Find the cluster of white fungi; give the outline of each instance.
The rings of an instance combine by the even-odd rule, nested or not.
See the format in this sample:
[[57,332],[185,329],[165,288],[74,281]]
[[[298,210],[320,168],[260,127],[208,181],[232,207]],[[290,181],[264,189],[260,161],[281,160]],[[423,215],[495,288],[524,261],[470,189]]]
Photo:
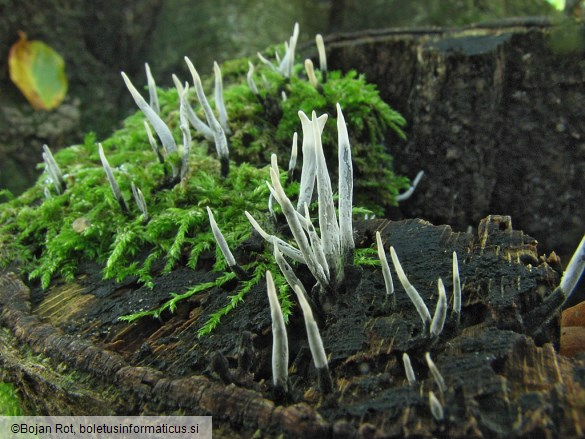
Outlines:
[[[285,193],[281,181],[276,155],[272,156],[268,186],[270,191],[270,207],[273,199],[279,204],[294,238],[295,246],[274,235],[267,233],[249,213],[245,212],[254,229],[272,246],[276,262],[291,288],[295,292],[303,314],[311,353],[318,374],[320,388],[324,393],[332,391],[333,387],[324,346],[310,305],[311,299],[287,259],[307,265],[322,293],[332,295],[344,280],[344,267],[353,263],[354,245],[352,221],[353,174],[350,140],[341,107],[337,104],[338,158],[338,203],[336,209],[333,191],[321,140],[321,136],[328,116],[312,114],[310,118],[303,112],[299,112],[302,129],[302,167],[299,197],[295,207]],[[229,173],[229,154],[227,137],[230,133],[226,108],[224,103],[221,71],[218,64],[214,63],[216,117],[205,95],[199,75],[190,60],[185,57],[197,95],[207,121],[201,121],[188,103],[189,83],[183,83],[173,74],[173,79],[180,97],[180,128],[183,135],[182,145],[178,148],[169,128],[160,117],[155,83],[147,63],[146,69],[150,99],[148,104],[123,72],[122,76],[137,105],[143,112],[159,138],[162,147],[158,146],[147,121],[145,127],[150,143],[159,161],[164,162],[168,155],[179,151],[182,158],[179,168],[171,163],[172,177],[179,182],[187,174],[191,141],[190,126],[209,140],[214,141],[224,177]],[[272,360],[273,386],[281,391],[288,392],[289,355],[287,333],[272,274],[266,271],[266,282],[272,322],[273,344]],[[447,317],[447,294],[442,279],[438,278],[438,298],[433,317],[421,296],[407,278],[394,248],[390,246],[390,254],[398,279],[422,319],[423,333],[432,338],[440,337]],[[565,301],[574,289],[585,267],[585,236],[565,271],[558,289]],[[282,58],[277,56],[276,65],[259,54],[260,60],[285,77],[292,76],[299,25],[295,25],[293,34],[285,45],[286,52]],[[461,310],[461,286],[457,254],[452,252],[452,317],[459,324]],[[212,211],[207,208],[212,231],[229,266],[238,276],[244,276],[215,221]],[[378,254],[386,289],[386,299],[391,298],[395,304],[393,280],[380,233],[376,232]],[[43,155],[47,171],[57,193],[64,192],[63,175],[46,144]],[[129,211],[100,143],[99,153],[109,184],[124,213]],[[443,378],[427,351],[425,360],[441,396],[447,390]],[[318,35],[316,40],[320,62],[321,80],[325,83],[327,76],[327,61],[322,37]],[[429,391],[428,396],[431,413],[438,420],[444,419],[443,407],[434,392]],[[148,214],[145,200],[139,188],[132,184],[132,191],[135,200],[146,221]],[[408,354],[404,353],[402,358],[406,377],[410,386],[417,382]],[[309,211],[316,185],[319,233],[312,223]],[[319,84],[311,60],[306,60],[305,67],[308,79],[316,88]],[[252,92],[258,96],[258,89],[254,80],[254,66],[250,63],[247,81]],[[295,168],[297,154],[297,133],[294,133],[289,172]],[[408,191],[398,197],[400,201],[411,195],[422,175],[421,171]]]

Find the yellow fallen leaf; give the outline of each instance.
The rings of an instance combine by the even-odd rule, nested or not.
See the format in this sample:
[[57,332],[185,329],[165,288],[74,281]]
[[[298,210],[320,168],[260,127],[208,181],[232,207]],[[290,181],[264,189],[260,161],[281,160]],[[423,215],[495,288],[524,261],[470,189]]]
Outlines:
[[50,110],[60,105],[66,95],[68,86],[64,60],[55,50],[40,41],[29,41],[24,32],[19,32],[19,41],[12,45],[9,55],[9,71],[11,80],[22,92],[33,108],[40,110]]

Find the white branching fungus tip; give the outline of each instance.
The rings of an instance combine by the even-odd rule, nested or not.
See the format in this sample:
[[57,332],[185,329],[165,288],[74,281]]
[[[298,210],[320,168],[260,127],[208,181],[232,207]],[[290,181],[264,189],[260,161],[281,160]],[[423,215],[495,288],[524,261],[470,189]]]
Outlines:
[[302,254],[309,269],[315,278],[324,289],[328,284],[328,278],[325,274],[323,267],[319,264],[311,247],[297,213],[286,195],[280,182],[278,168],[274,164],[270,169],[271,180],[274,187],[267,183],[270,191],[281,207],[293,236]]
[[291,78],[294,64],[295,53],[299,32],[299,26],[296,22],[293,29],[293,34],[290,38],[288,44],[285,43],[286,52],[280,64],[279,69],[285,78]]
[[424,171],[420,170],[418,173],[408,189],[404,192],[396,196],[396,201],[401,202],[399,201],[404,201],[410,198],[414,192],[417,186],[424,174]]
[[409,384],[411,386],[415,384],[416,382],[416,377],[414,373],[409,355],[407,353],[403,353],[403,354],[402,358],[406,376]]
[[228,123],[228,116],[227,111],[225,105],[223,94],[223,82],[222,77],[221,70],[217,62],[214,62],[215,87],[214,92],[215,102],[219,117],[219,121],[226,135],[231,133]]
[[457,253],[454,250],[452,259],[453,283],[453,311],[456,316],[457,322],[459,322],[461,310],[462,290],[460,277],[459,273],[459,269]]
[[227,139],[223,128],[215,116],[207,99],[204,93],[200,77],[189,58],[185,57],[185,61],[191,73],[198,98],[201,105],[206,116],[208,124],[212,128],[217,153],[220,159],[222,166],[222,176],[226,176],[229,171],[229,153]]
[[188,87],[188,82],[183,86],[177,76],[173,74],[172,78],[178,93],[179,97],[184,97],[185,102],[184,104],[187,110],[187,116],[190,123],[193,128],[207,139],[209,140],[213,140],[214,136],[213,132],[210,127],[201,120],[196,114],[189,104],[187,99],[188,95],[184,94],[184,89]]
[[432,391],[429,391],[429,404],[432,416],[437,421],[442,421],[444,417],[444,413],[442,405],[438,399]]
[[381,264],[382,273],[384,278],[386,290],[386,295],[387,297],[394,294],[394,287],[390,269],[386,256],[382,241],[380,232],[376,230],[376,238],[378,255],[380,260]]
[[160,109],[157,91],[156,88],[156,84],[150,68],[148,63],[145,63],[145,67],[149,96],[149,104],[150,106],[156,114],[160,114]]
[[145,130],[147,134],[147,137],[153,151],[157,157],[160,163],[164,163],[164,157],[153,135],[149,125],[147,121],[145,119],[144,124]]
[[55,188],[57,193],[60,194],[63,192],[63,186],[64,184],[63,175],[48,145],[44,144],[43,149],[42,157],[45,163],[47,171],[53,184]]
[[435,337],[439,336],[443,329],[446,317],[447,311],[447,302],[446,291],[443,283],[441,278],[438,278],[438,299],[433,317],[431,324],[430,331],[431,335]]
[[346,124],[339,103],[337,104],[338,156],[338,175],[339,181],[338,185],[339,199],[338,205],[339,215],[340,241],[340,252],[345,263],[349,264],[353,262],[353,256],[355,245],[353,235],[352,215],[353,193],[353,170],[351,148]]
[[113,193],[120,206],[124,212],[128,212],[128,209],[124,199],[123,198],[119,187],[115,178],[111,167],[104,153],[102,144],[98,142],[98,150],[101,162],[103,167],[106,174],[106,177],[109,183]]
[[136,104],[149,120],[167,152],[170,153],[175,152],[177,148],[175,141],[169,128],[154,110],[149,105],[135,88],[130,80],[123,71],[121,74],[127,87],[131,94]]
[[294,289],[303,313],[309,345],[314,363],[317,369],[328,368],[327,356],[326,355],[318,327],[313,315],[312,311],[299,285],[295,285]]
[[565,300],[569,298],[576,287],[585,269],[585,234],[568,264],[561,278],[560,287],[566,298]]
[[425,352],[425,359],[427,363],[430,372],[442,395],[447,390],[446,385],[444,379],[439,371],[437,367],[431,358],[429,352]]
[[304,220],[311,245],[311,247],[314,253],[318,263],[322,266],[328,281],[330,277],[329,270],[329,266],[325,256],[323,246],[321,240],[316,231],[311,221],[308,207],[305,203],[305,216]]
[[213,234],[218,244],[218,245],[228,264],[232,268],[236,266],[236,262],[234,257],[229,248],[226,240],[218,227],[213,214],[210,208],[206,207],[209,219]]
[[283,315],[277,295],[275,285],[270,271],[266,272],[267,291],[271,313],[273,339],[272,360],[273,386],[287,391],[288,379],[288,366],[289,356],[287,335]]
[[[311,121],[304,112],[299,111],[298,114],[301,121],[303,136],[302,147],[303,165],[302,163],[300,190],[297,207],[297,211],[302,212],[304,204],[310,205],[314,189],[316,170],[316,159],[314,138]],[[318,118],[319,131],[321,135],[328,117],[326,113]]]
[[291,78],[293,69],[295,53],[299,32],[299,27],[298,23],[295,23],[293,31],[293,35],[289,38],[289,41],[284,43],[285,49],[285,53],[281,60],[277,52],[276,59],[278,63],[278,68],[271,61],[267,59],[258,52],[257,55],[259,59],[273,70],[280,73],[284,78]]
[[183,145],[181,166],[180,173],[180,178],[183,179],[186,175],[188,170],[191,145],[191,138],[190,127],[188,119],[188,109],[189,105],[187,101],[187,96],[189,89],[187,85],[184,90],[180,98],[180,127],[183,137]]
[[143,216],[143,221],[148,221],[149,217],[146,203],[142,192],[139,188],[135,186],[134,182],[131,182],[131,188],[133,195],[135,201],[137,205]]
[[283,255],[282,250],[279,245],[278,240],[273,242],[274,249],[273,253],[275,258],[275,260],[290,287],[293,289],[298,285],[306,296],[306,291],[290,265],[286,260]]
[[289,162],[288,169],[288,173],[289,179],[293,179],[294,172],[296,165],[298,154],[298,135],[296,131],[293,136],[293,140],[291,150],[291,156]]
[[326,82],[327,65],[327,61],[325,47],[323,38],[321,34],[317,34],[315,39],[319,57],[320,67],[321,73],[322,71],[323,82]]
[[318,208],[319,226],[323,248],[330,270],[335,270],[333,276],[341,275],[344,270],[339,270],[340,256],[340,232],[335,209],[331,184],[321,140],[321,133],[315,112],[313,110],[312,117],[312,125],[314,138],[316,162],[316,173],[318,200]]
[[250,89],[254,95],[258,96],[259,92],[254,80],[253,75],[254,77],[254,65],[249,61],[248,60],[249,71],[248,69],[247,78],[247,82]]
[[273,71],[278,72],[278,70],[271,61],[267,59],[259,52],[257,52],[257,55],[261,62],[270,67]]
[[264,231],[257,221],[253,218],[249,212],[245,211],[246,216],[254,228],[265,240],[274,245],[274,243],[278,243],[280,249],[285,255],[294,260],[301,263],[306,264],[306,262],[301,252],[300,251],[281,239]]
[[311,59],[306,59],[304,63],[306,73],[309,80],[309,81],[313,87],[317,88],[319,84],[316,76],[314,71],[314,67],[313,63]]
[[413,303],[423,322],[425,329],[431,321],[431,317],[429,311],[422,298],[412,284],[410,283],[405,274],[393,246],[391,246],[390,251],[391,257],[400,282],[410,299]]

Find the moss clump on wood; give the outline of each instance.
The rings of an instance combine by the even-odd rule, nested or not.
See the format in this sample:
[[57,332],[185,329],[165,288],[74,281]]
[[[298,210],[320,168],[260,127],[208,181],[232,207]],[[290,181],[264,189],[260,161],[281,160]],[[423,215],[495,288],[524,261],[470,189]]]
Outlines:
[[[221,177],[213,143],[196,132],[193,136],[188,174],[178,183],[169,178],[170,168],[179,166],[179,153],[169,154],[165,163],[160,163],[149,144],[143,124],[145,117],[139,111],[125,120],[122,128],[101,143],[130,212],[124,212],[112,193],[99,159],[96,135],[88,134],[82,144],[69,147],[55,154],[55,158],[64,175],[65,191],[58,195],[45,173],[34,186],[19,197],[0,204],[0,266],[19,270],[32,281],[39,280],[42,288],[47,288],[55,277],[73,280],[84,261],[102,265],[104,279],[114,278],[119,281],[129,277],[152,287],[154,274],[168,273],[181,264],[195,269],[203,253],[216,249],[205,209],[210,206],[230,247],[235,248],[250,236],[252,228],[242,212],[247,211],[257,218],[266,218],[268,170],[265,166],[271,153],[280,153],[281,157],[289,156],[293,131],[300,131],[298,110],[328,112],[333,115],[336,102],[343,102],[355,153],[354,157],[358,186],[356,192],[357,203],[379,212],[395,202],[397,191],[408,186],[408,180],[391,172],[392,160],[383,147],[384,135],[393,130],[398,137],[403,137],[404,119],[381,100],[375,88],[356,73],[329,72],[327,82],[315,89],[303,76],[300,65],[295,65],[293,78],[284,78],[264,65],[255,67],[259,96],[255,96],[246,85],[247,58],[226,63],[224,67],[224,93],[232,134],[229,139],[232,164],[228,178]],[[224,309],[212,316],[203,333],[212,329],[221,317],[241,301],[246,291],[258,282],[264,272],[273,261],[268,252],[263,258],[259,255],[246,265],[251,277]],[[181,133],[179,127],[179,96],[175,89],[159,91],[160,113],[179,145]],[[147,222],[132,198],[132,183],[144,193],[149,215]],[[177,302],[189,296],[188,292],[181,295],[174,295],[158,309],[145,312],[155,316],[167,309],[173,310]],[[331,123],[324,131],[323,142],[326,147],[336,144]],[[217,249],[214,270],[220,274],[228,268]],[[193,90],[188,97],[201,119],[205,120]],[[277,279],[286,313],[287,295],[284,279]],[[217,277],[213,284],[220,285],[233,277],[228,273]],[[286,188],[294,196],[299,185],[292,181]],[[208,89],[212,78],[207,78],[203,83]],[[195,286],[191,292],[200,290],[204,286]],[[145,315],[139,312],[128,319]],[[333,157],[335,148],[327,148]],[[365,256],[358,254],[356,258],[366,260]],[[362,191],[374,187],[375,191]]]

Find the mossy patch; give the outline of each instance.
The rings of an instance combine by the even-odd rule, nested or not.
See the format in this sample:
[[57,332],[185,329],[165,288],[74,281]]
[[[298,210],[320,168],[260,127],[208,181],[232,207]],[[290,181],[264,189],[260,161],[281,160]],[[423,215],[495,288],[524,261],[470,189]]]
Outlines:
[[21,416],[23,413],[22,405],[20,399],[14,386],[12,383],[0,382],[0,415],[5,416]]
[[[42,287],[47,288],[55,277],[74,279],[83,261],[98,262],[103,268],[103,277],[120,280],[133,276],[142,284],[151,285],[155,274],[168,273],[179,265],[196,268],[203,252],[216,252],[215,272],[226,272],[227,266],[215,244],[205,208],[210,207],[230,247],[235,249],[251,236],[252,228],[243,212],[248,211],[268,229],[275,226],[267,212],[269,171],[266,166],[272,153],[278,154],[281,164],[288,162],[293,131],[301,132],[298,111],[335,114],[335,103],[341,102],[350,135],[354,158],[356,203],[379,213],[394,203],[398,190],[408,187],[408,179],[392,174],[392,162],[383,145],[386,134],[392,131],[403,138],[404,119],[380,99],[376,88],[355,72],[329,72],[327,82],[315,88],[303,76],[300,65],[295,66],[295,75],[287,79],[263,65],[257,66],[255,77],[260,96],[253,95],[246,83],[247,59],[224,64],[224,95],[232,133],[229,139],[231,164],[229,175],[222,178],[213,143],[194,132],[188,174],[178,183],[169,178],[171,164],[179,165],[179,154],[169,155],[164,163],[159,162],[149,143],[144,127],[144,115],[139,112],[127,118],[122,128],[101,142],[129,210],[122,211],[109,186],[99,158],[95,134],[87,135],[84,142],[57,152],[55,158],[64,175],[65,189],[60,195],[56,193],[46,173],[25,193],[0,205],[0,266],[20,269],[31,281],[39,280]],[[212,315],[200,334],[213,329],[221,317],[239,304],[248,290],[262,279],[265,271],[278,272],[269,250],[262,249],[242,263],[249,276],[225,308]],[[181,143],[179,124],[179,99],[177,90],[159,90],[161,116],[170,128],[177,143]],[[161,308],[126,317],[130,320],[146,315],[158,316],[165,309],[173,310],[177,302],[209,286],[197,285],[183,295],[173,295]],[[329,121],[322,134],[328,160],[335,161],[337,139],[334,121]],[[144,193],[149,216],[147,221],[132,199],[132,182]],[[285,281],[276,276],[286,315],[291,306]],[[233,275],[227,272],[212,282],[215,287],[231,280]],[[201,119],[205,118],[192,91],[190,100]],[[287,194],[294,197],[299,185],[288,181]],[[359,252],[356,258],[369,259]],[[288,179],[283,171],[281,180]]]

